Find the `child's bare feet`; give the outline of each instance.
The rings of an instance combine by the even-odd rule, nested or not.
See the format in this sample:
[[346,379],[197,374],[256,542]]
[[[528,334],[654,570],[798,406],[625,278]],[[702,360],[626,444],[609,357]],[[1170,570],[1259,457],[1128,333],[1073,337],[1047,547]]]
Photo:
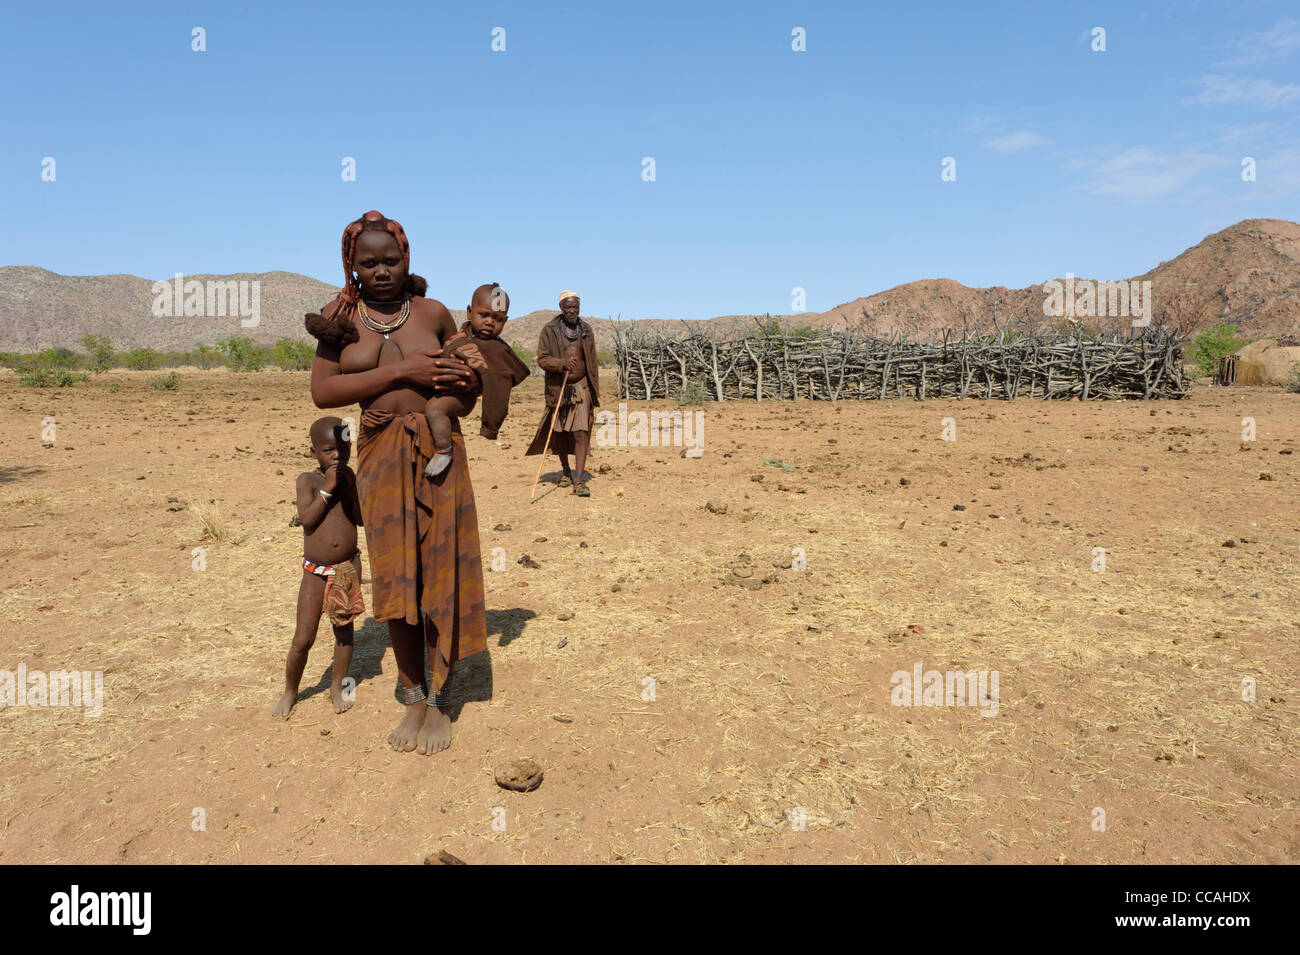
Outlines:
[[271,716],[286,719],[288,718],[296,702],[297,693],[294,691],[286,690],[272,711]]
[[427,755],[449,748],[451,733],[451,724],[449,716],[437,708],[425,705],[428,712],[417,738],[417,749],[419,753]]
[[430,708],[422,701],[415,703],[407,704],[405,713],[397,728],[389,735],[388,740],[393,749],[399,751],[410,751],[415,750],[418,736],[425,718],[425,711]]
[[425,470],[425,475],[431,478],[435,477],[443,471],[450,465],[452,458],[452,452],[449,450],[444,452],[436,452],[431,458]]
[[336,714],[344,713],[351,708],[353,704],[353,700],[350,693],[345,693],[343,686],[336,686],[332,685],[330,691],[331,700]]

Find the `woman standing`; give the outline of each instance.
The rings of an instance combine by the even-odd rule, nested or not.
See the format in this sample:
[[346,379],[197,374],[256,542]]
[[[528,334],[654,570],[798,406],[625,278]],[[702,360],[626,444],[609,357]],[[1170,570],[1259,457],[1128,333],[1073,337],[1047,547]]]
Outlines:
[[[450,702],[444,687],[457,661],[486,649],[485,601],[476,511],[459,421],[454,424],[452,464],[434,479],[423,474],[435,447],[423,409],[435,391],[465,393],[479,385],[472,370],[457,358],[439,358],[440,345],[457,331],[444,304],[424,297],[428,283],[409,271],[409,243],[400,224],[372,211],[347,226],[341,243],[346,285],[321,314],[307,316],[307,328],[318,340],[311,376],[311,396],[318,408],[335,408],[360,402],[362,413],[358,438],[357,483],[367,542],[375,620],[387,622],[406,708],[404,717],[388,739],[394,749],[428,754],[446,748],[450,741]],[[425,647],[433,686],[424,686]]]

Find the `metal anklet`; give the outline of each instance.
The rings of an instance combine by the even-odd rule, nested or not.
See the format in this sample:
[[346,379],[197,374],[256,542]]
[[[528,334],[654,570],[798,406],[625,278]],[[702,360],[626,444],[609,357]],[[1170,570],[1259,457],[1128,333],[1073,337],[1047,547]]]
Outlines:
[[450,694],[445,687],[434,695],[427,698],[426,702],[428,706],[440,708],[450,708],[452,705],[452,699]]
[[422,701],[426,699],[426,694],[422,686],[402,687],[401,691],[405,704],[414,704]]

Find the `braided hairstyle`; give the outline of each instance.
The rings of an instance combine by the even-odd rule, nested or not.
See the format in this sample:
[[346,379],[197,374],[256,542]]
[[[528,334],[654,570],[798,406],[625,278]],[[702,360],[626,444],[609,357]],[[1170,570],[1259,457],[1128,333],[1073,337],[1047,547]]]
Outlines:
[[354,274],[355,249],[361,233],[367,231],[387,231],[396,241],[408,274],[403,291],[410,296],[424,296],[427,292],[427,280],[410,272],[410,244],[400,223],[385,217],[377,211],[371,210],[345,227],[341,244],[342,261],[345,275],[345,284],[336,297],[337,307],[329,320],[317,312],[306,315],[305,326],[308,332],[318,339],[340,348],[359,339],[353,319],[361,291]]

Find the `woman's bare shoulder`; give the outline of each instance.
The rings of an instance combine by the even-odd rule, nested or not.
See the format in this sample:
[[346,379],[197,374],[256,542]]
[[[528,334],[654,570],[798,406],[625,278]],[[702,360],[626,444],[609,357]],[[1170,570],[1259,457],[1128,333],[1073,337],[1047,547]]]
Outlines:
[[435,299],[423,297],[411,297],[411,304],[412,314],[427,320],[432,326],[445,332],[450,329],[453,333],[455,329],[454,319],[444,304]]

